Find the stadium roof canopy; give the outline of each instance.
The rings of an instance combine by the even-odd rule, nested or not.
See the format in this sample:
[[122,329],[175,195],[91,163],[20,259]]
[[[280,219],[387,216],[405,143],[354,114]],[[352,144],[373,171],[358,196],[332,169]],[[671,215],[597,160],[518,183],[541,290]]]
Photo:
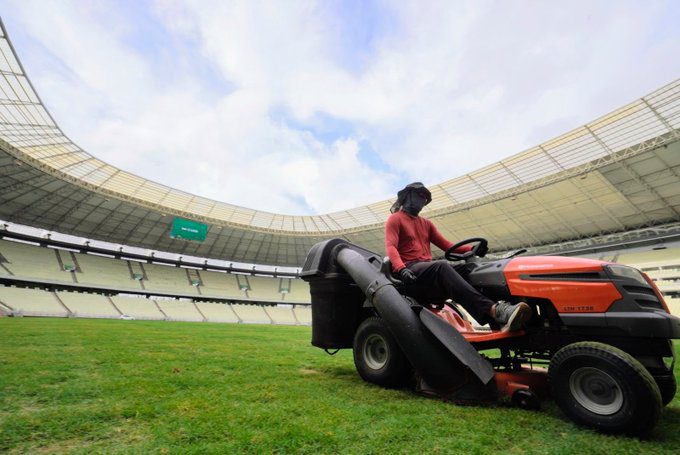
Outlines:
[[[294,216],[263,212],[193,195],[143,178],[99,160],[66,137],[39,98],[20,63],[3,25],[0,34],[0,219],[72,235],[150,249],[202,257],[269,265],[300,266],[313,243],[332,237],[341,237],[375,251],[383,251],[383,226],[393,199],[338,212],[308,216]],[[435,222],[444,235],[452,240],[480,236],[488,238],[494,251],[538,246],[655,226],[680,224],[680,79],[646,96],[570,132],[477,171],[431,186],[434,200],[422,213]],[[207,239],[201,243],[170,238],[169,234],[174,216],[208,224]]]

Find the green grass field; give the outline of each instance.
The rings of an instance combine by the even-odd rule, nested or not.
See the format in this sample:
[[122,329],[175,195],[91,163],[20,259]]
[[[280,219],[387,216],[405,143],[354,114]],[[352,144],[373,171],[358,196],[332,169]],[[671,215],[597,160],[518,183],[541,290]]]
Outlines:
[[530,412],[503,406],[459,406],[419,396],[406,390],[386,390],[364,383],[355,373],[350,350],[331,357],[310,345],[310,328],[221,324],[65,319],[4,318],[0,320],[0,452],[18,453],[91,452],[234,453],[482,453],[501,451],[505,453],[677,453],[680,448],[680,398],[665,409],[660,423],[648,440],[601,435],[572,425],[552,403],[545,403],[541,412]]

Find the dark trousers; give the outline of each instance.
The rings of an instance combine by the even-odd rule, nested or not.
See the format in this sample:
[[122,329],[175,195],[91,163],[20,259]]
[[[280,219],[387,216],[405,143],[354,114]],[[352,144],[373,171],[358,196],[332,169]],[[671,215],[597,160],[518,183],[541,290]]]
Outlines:
[[441,260],[437,261],[427,261],[410,263],[406,265],[417,277],[417,281],[407,289],[413,297],[424,302],[429,301],[451,299],[462,306],[478,323],[484,324],[490,320],[490,311],[495,302],[480,293],[466,281],[456,269],[462,270],[461,266],[455,267],[448,261]]

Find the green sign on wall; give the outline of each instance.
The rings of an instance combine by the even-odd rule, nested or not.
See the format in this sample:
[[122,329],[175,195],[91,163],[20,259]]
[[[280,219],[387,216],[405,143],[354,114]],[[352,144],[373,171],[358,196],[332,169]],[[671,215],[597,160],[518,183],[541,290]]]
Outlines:
[[173,220],[170,236],[173,238],[178,238],[197,241],[201,242],[205,240],[208,229],[208,225],[190,220],[175,217]]

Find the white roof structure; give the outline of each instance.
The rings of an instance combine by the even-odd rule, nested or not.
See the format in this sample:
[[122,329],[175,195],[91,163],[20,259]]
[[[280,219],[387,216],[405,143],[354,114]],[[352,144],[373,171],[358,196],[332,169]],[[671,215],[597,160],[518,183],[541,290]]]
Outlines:
[[[339,236],[376,251],[383,251],[383,226],[393,199],[323,215],[297,216],[269,213],[196,196],[135,175],[101,161],[66,137],[49,113],[27,77],[4,28],[0,22],[0,219],[73,235],[151,249],[203,257],[262,264],[300,266],[311,246],[321,240]],[[453,240],[479,236],[488,238],[493,251],[536,246],[680,222],[680,79],[573,131],[471,173],[431,186],[433,201],[422,213],[434,221],[445,236]],[[205,241],[201,243],[169,238],[170,227],[174,216],[205,223],[210,227]]]

